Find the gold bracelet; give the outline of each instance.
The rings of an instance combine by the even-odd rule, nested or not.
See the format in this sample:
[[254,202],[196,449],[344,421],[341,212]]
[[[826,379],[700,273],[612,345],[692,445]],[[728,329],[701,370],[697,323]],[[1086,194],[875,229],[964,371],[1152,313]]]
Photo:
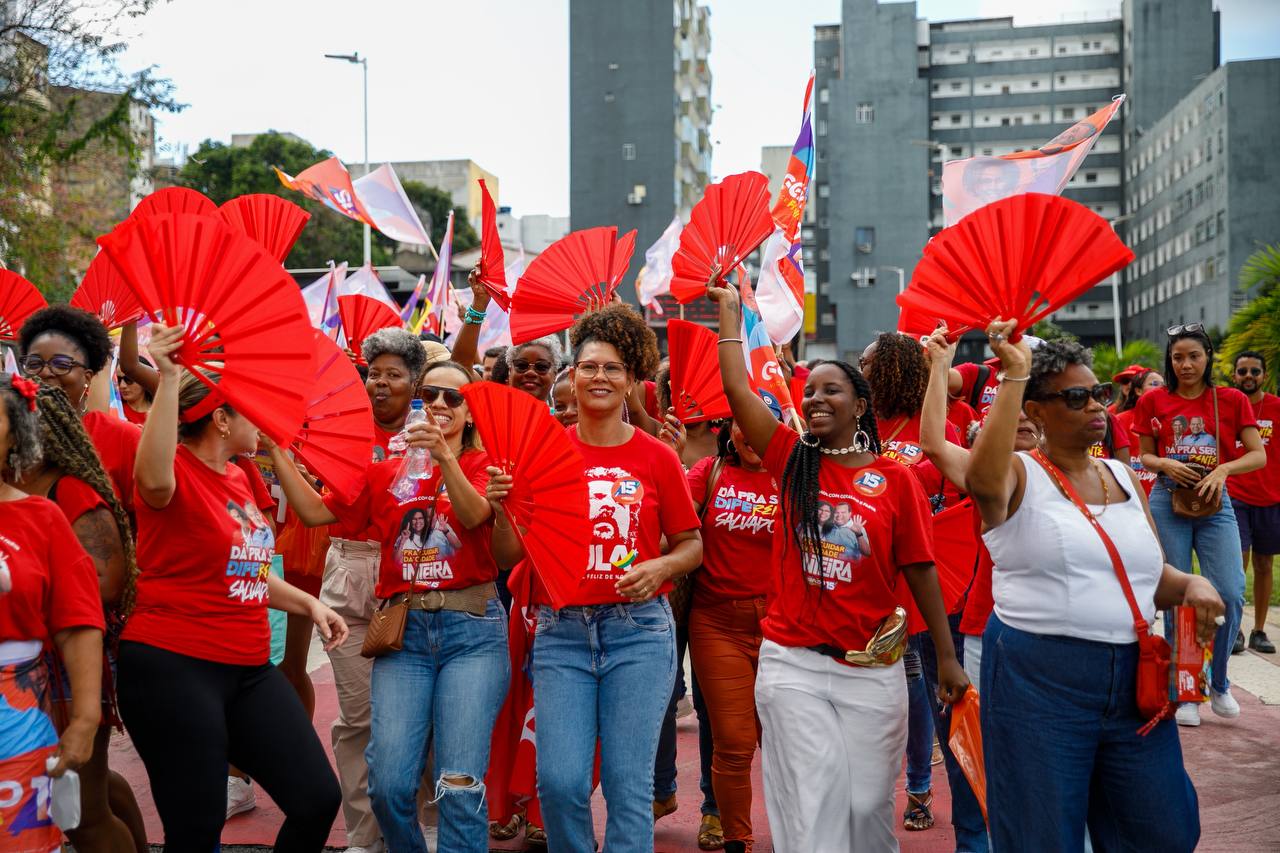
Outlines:
[[742,344],[744,343],[743,339],[739,338],[722,338],[717,341],[718,344],[731,343],[735,343]]

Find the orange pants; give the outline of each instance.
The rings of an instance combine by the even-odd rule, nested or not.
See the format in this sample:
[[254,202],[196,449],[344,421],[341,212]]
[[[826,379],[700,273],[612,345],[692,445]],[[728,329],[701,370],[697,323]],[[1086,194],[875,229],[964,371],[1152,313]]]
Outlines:
[[695,597],[689,616],[689,649],[693,667],[709,713],[713,738],[712,779],[725,839],[745,841],[750,851],[752,838],[751,810],[752,800],[751,763],[761,735],[755,705],[755,683],[762,636],[760,624],[766,612],[765,598],[712,602],[702,602]]

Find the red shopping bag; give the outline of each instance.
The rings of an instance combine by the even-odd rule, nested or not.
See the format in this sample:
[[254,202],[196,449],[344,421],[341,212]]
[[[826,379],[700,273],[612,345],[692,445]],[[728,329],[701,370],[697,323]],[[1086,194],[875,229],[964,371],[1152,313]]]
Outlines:
[[986,782],[980,720],[980,705],[978,691],[971,684],[959,701],[951,706],[951,719],[949,745],[979,803],[985,821],[987,817],[986,796]]

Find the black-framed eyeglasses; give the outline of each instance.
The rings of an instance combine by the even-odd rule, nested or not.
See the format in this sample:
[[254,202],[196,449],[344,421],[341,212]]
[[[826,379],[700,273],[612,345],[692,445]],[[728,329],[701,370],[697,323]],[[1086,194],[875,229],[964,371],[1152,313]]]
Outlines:
[[624,379],[627,374],[627,369],[624,364],[616,362],[599,363],[590,361],[578,361],[574,366],[576,371],[588,379],[595,378],[602,370],[604,375],[609,381],[618,381]]
[[1181,324],[1168,327],[1167,332],[1168,336],[1173,337],[1185,333],[1205,333],[1205,326],[1201,323],[1192,323],[1188,324]]
[[1060,391],[1041,395],[1038,399],[1043,400],[1061,398],[1067,407],[1074,410],[1082,410],[1091,398],[1104,406],[1110,404],[1114,397],[1114,387],[1111,382],[1097,384],[1090,388],[1079,386],[1067,388]]
[[29,355],[23,358],[20,365],[22,372],[28,376],[38,376],[47,366],[49,375],[57,377],[65,376],[75,367],[87,368],[88,366],[76,360],[70,356],[60,354],[46,360],[36,355]]
[[1234,373],[1238,376],[1251,376],[1258,377],[1263,374],[1263,369],[1256,367],[1237,367]]
[[553,366],[549,361],[541,360],[534,362],[522,359],[517,359],[512,362],[512,369],[517,373],[523,373],[531,370],[539,375],[546,375],[552,370]]
[[428,405],[433,404],[442,395],[446,405],[451,408],[458,408],[464,403],[464,397],[457,389],[428,385],[423,385],[418,390],[418,396]]

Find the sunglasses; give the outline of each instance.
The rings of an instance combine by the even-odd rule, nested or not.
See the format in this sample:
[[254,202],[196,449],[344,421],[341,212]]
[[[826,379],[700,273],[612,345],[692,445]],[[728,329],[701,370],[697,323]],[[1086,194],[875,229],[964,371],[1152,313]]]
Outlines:
[[124,375],[116,376],[116,382],[121,385],[130,385],[134,384],[134,380]]
[[552,370],[552,364],[548,361],[541,361],[532,362],[521,359],[513,360],[512,367],[518,373],[523,373],[531,370],[539,375],[546,375]]
[[29,355],[23,359],[20,366],[23,373],[28,376],[35,376],[43,372],[47,368],[50,375],[56,377],[65,376],[75,367],[88,368],[84,364],[67,355],[56,355],[47,361],[37,355]]
[[1235,369],[1235,374],[1238,376],[1252,376],[1257,377],[1263,375],[1263,369],[1255,367],[1248,368],[1240,367]]
[[1040,400],[1061,398],[1069,409],[1076,410],[1082,410],[1091,398],[1104,406],[1112,402],[1114,395],[1114,389],[1112,383],[1100,383],[1090,388],[1079,386],[1068,388],[1057,392],[1041,395]]
[[460,391],[455,389],[429,385],[423,385],[418,390],[418,396],[428,405],[433,404],[442,394],[444,402],[448,407],[456,409],[463,404],[464,398]]
[[1192,334],[1205,332],[1205,326],[1201,323],[1191,323],[1189,324],[1181,324],[1168,327],[1167,332],[1168,336],[1173,337],[1185,333]]
[[617,362],[598,363],[590,361],[579,361],[574,365],[576,372],[588,380],[593,378],[602,371],[607,380],[618,381],[626,377],[627,369],[625,365]]

